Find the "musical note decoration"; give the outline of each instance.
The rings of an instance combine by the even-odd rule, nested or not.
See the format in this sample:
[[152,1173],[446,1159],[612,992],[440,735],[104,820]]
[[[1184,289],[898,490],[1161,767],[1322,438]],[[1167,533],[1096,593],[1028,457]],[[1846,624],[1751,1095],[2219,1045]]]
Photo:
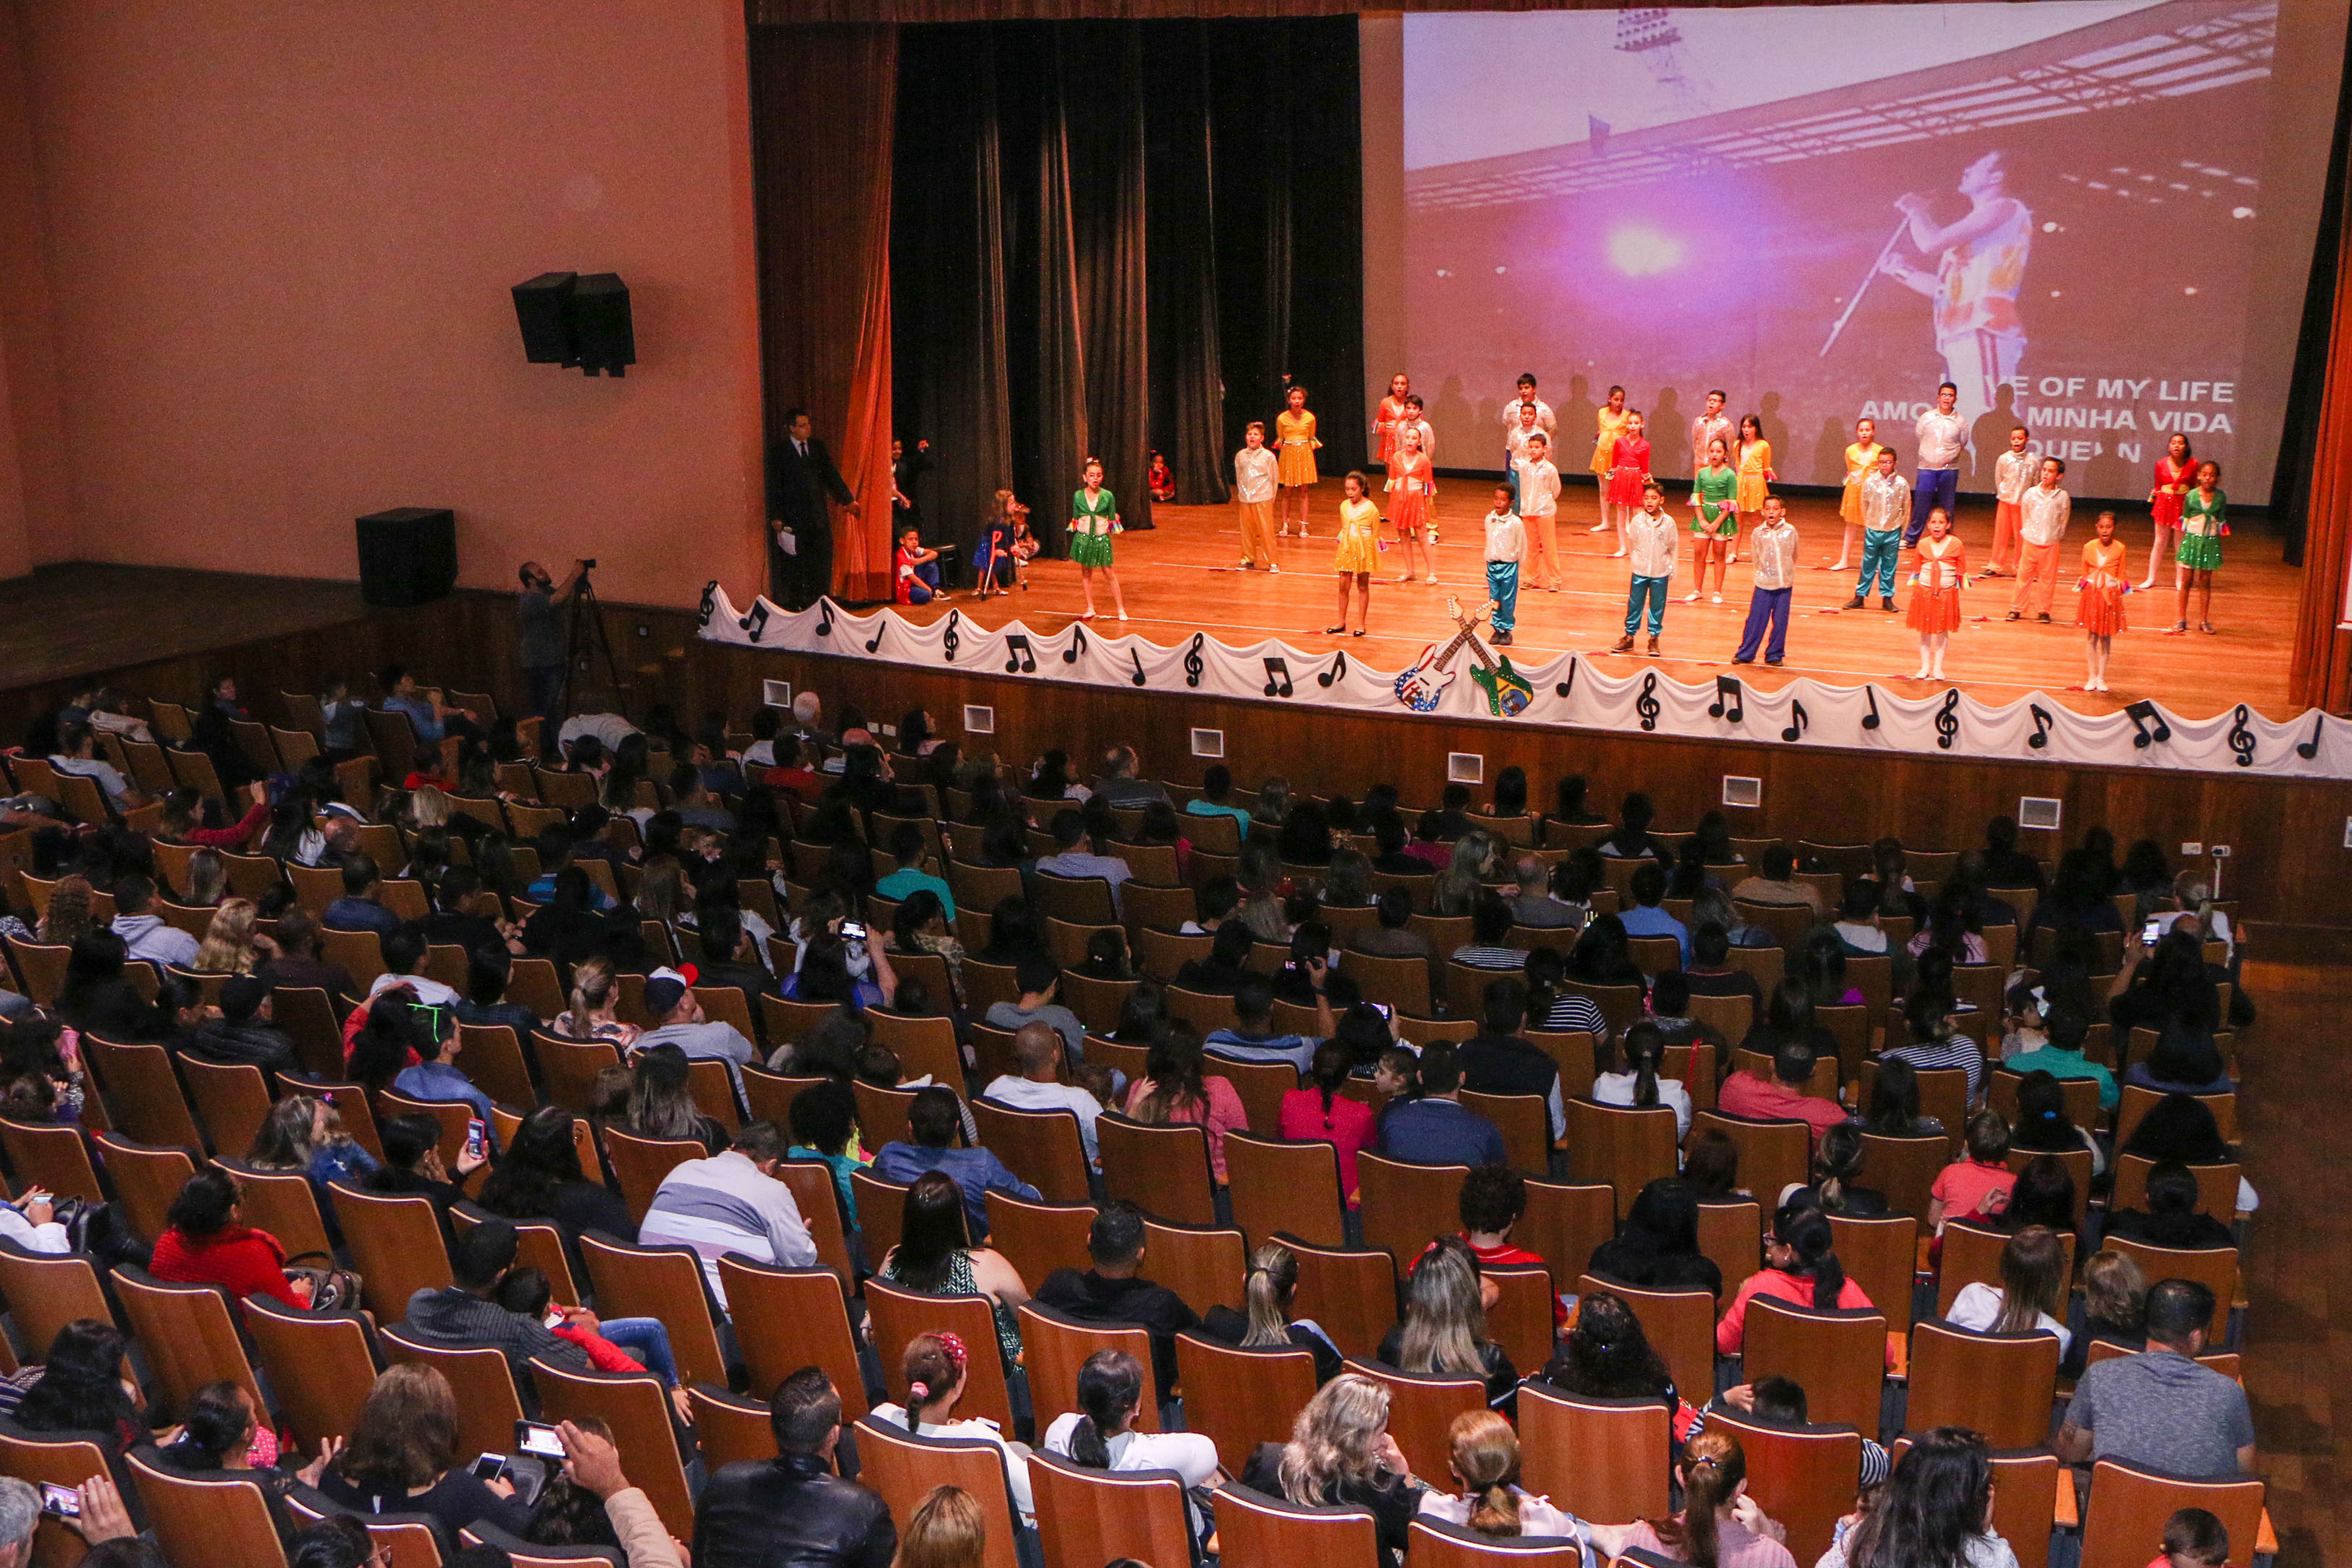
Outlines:
[[2306,742],[2297,743],[2294,749],[2297,756],[2306,761],[2314,759],[2317,753],[2322,737],[2325,714],[2315,714],[2314,724],[2310,737]]
[[944,661],[954,662],[960,648],[961,611],[951,611],[946,626],[942,645]]
[[1205,668],[1202,654],[1205,640],[1205,633],[1196,633],[1183,659],[1187,687],[1196,689],[1201,685]]
[[1083,626],[1073,626],[1071,643],[1062,651],[1061,659],[1066,665],[1075,665],[1085,650],[1087,639]]
[[1960,700],[1960,692],[1956,687],[1948,689],[1943,702],[1934,717],[1934,725],[1937,733],[1937,744],[1940,749],[1951,750],[1956,742],[1959,728],[1958,710]]
[[1707,710],[1710,717],[1724,720],[1732,724],[1741,724],[1744,716],[1743,689],[1741,682],[1736,678],[1719,676],[1716,679],[1717,695]]
[[821,637],[829,637],[833,626],[833,605],[828,597],[820,597],[816,606],[819,613],[819,620],[815,629],[815,635]]
[[2043,750],[2047,748],[2049,732],[2054,723],[2054,716],[2038,703],[2030,703],[2029,707],[2031,716],[2036,727],[2036,731],[2028,741],[2029,747],[2035,750]]
[[750,641],[756,644],[761,641],[771,615],[770,605],[764,598],[755,601],[750,613],[739,618],[739,628],[747,633]]
[[2158,742],[2168,742],[2171,737],[2171,729],[2152,700],[2143,700],[2127,705],[2126,711],[2135,728],[2134,744],[2136,749],[2143,750]]
[[1130,647],[1130,655],[1133,665],[1131,679],[1131,684],[1139,689],[1147,684],[1147,677],[1139,658],[1139,651]]
[[716,597],[719,586],[718,580],[714,579],[707,583],[700,597],[698,611],[698,627],[708,627],[715,612]]
[[1570,655],[1567,679],[1558,683],[1555,689],[1557,697],[1564,700],[1569,700],[1571,696],[1580,661],[1575,656]]
[[1347,656],[1343,650],[1335,654],[1332,665],[1317,676],[1318,684],[1324,689],[1328,689],[1346,675],[1348,668]]
[[1809,728],[1810,717],[1801,701],[1791,698],[1791,722],[1782,730],[1780,738],[1786,742],[1795,742],[1801,740]]
[[1037,667],[1030,637],[1024,634],[1010,634],[1006,639],[1008,656],[1004,668],[1005,673],[1034,673]]
[[1267,677],[1263,694],[1269,698],[1278,696],[1286,699],[1293,695],[1294,688],[1285,657],[1266,657],[1262,659]]
[[1867,731],[1875,731],[1881,727],[1881,718],[1875,700],[1874,688],[1866,684],[1864,689],[1869,710],[1861,721],[1862,728]]
[[1642,689],[1635,700],[1635,709],[1640,717],[1640,727],[1647,732],[1656,730],[1661,706],[1655,695],[1658,680],[1654,671],[1645,673]]
[[2233,722],[2227,737],[2227,742],[2233,754],[2235,765],[2242,768],[2252,766],[2255,759],[2256,740],[2250,727],[2251,709],[2242,703],[2236,706],[2233,714]]
[[865,643],[865,651],[870,655],[878,651],[886,630],[894,618],[887,613],[877,616],[873,634]]

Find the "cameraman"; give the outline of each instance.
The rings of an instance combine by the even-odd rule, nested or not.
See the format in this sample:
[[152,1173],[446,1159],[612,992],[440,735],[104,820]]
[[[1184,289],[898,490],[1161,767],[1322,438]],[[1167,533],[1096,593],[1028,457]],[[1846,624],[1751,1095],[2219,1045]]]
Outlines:
[[520,569],[520,591],[518,603],[518,656],[525,683],[527,712],[541,717],[543,733],[551,734],[557,719],[555,706],[563,678],[566,654],[565,640],[556,615],[556,600],[570,594],[592,563],[576,560],[566,578],[558,584],[541,563],[528,560]]

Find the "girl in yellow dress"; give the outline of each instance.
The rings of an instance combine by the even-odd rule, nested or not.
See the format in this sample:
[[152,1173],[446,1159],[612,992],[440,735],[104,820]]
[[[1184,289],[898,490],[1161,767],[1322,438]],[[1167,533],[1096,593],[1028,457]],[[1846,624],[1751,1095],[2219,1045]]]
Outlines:
[[1830,570],[1842,572],[1847,570],[1854,530],[1862,521],[1862,482],[1874,468],[1881,446],[1875,439],[1874,420],[1866,417],[1856,421],[1855,441],[1844,449],[1845,474],[1840,501],[1840,515],[1843,524],[1839,558]]
[[1614,524],[1609,496],[1609,480],[1615,465],[1616,439],[1623,434],[1628,416],[1625,406],[1626,395],[1623,386],[1612,384],[1604,405],[1597,412],[1597,443],[1589,466],[1595,478],[1599,521],[1587,531],[1594,533],[1609,531]]
[[[1296,494],[1299,537],[1307,538],[1309,498],[1318,477],[1313,453],[1321,444],[1316,437],[1317,417],[1306,408],[1307,394],[1305,387],[1294,384],[1287,392],[1287,407],[1276,421],[1279,459],[1279,483],[1285,491]],[[1286,495],[1277,500],[1276,515],[1280,523],[1279,537],[1289,535],[1289,512]]]
[[2078,582],[2078,624],[2086,633],[2087,676],[2083,689],[2087,691],[2109,691],[2105,677],[2114,634],[2126,628],[2123,598],[2128,588],[2126,545],[2116,538],[2116,515],[2111,511],[2100,511],[2095,522],[2095,538],[2085,543],[2082,555],[2082,575]]
[[[1739,422],[1736,454],[1738,513],[1744,518],[1760,517],[1762,502],[1769,493],[1769,482],[1778,479],[1772,468],[1772,452],[1769,442],[1764,439],[1759,416],[1751,415],[1743,416]],[[1735,533],[1731,540],[1729,559],[1738,560],[1738,539]]]
[[1351,585],[1360,599],[1361,608],[1352,636],[1364,637],[1369,616],[1370,595],[1373,574],[1378,570],[1376,531],[1380,515],[1377,506],[1368,499],[1369,482],[1361,471],[1351,471],[1345,477],[1335,563],[1338,578],[1338,624],[1327,629],[1327,635],[1348,633]]

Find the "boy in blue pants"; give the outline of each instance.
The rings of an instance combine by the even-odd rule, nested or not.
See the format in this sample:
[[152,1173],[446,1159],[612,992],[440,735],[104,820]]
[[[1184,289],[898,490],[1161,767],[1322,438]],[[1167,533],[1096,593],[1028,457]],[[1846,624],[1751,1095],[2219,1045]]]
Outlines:
[[1861,572],[1852,598],[1844,609],[1863,609],[1875,576],[1883,611],[1895,612],[1894,588],[1903,534],[1910,512],[1910,488],[1896,469],[1894,451],[1881,447],[1874,468],[1862,481],[1860,501],[1864,531]]
[[1520,568],[1526,547],[1525,528],[1514,509],[1512,486],[1500,483],[1495,487],[1496,506],[1486,517],[1485,556],[1489,597],[1495,606],[1492,616],[1493,641],[1496,646],[1511,645]]
[[1658,655],[1666,600],[1678,547],[1675,518],[1664,510],[1662,487],[1654,480],[1643,485],[1642,510],[1633,514],[1623,526],[1624,539],[1632,570],[1624,634],[1612,652],[1631,652],[1645,607],[1648,618],[1647,653]]

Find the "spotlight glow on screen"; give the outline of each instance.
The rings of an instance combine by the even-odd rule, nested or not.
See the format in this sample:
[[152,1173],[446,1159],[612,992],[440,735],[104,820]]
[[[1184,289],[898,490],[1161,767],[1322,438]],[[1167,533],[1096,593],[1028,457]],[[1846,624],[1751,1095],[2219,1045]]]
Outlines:
[[1454,464],[1500,463],[1502,409],[1517,374],[1532,370],[1559,416],[1563,468],[1584,469],[1595,407],[1616,383],[1647,416],[1659,475],[1688,475],[1687,427],[1710,387],[1729,391],[1732,415],[1758,414],[1787,481],[1836,484],[1855,419],[1868,416],[1909,469],[1914,421],[1949,378],[1974,428],[1962,485],[1983,491],[2012,424],[2027,425],[2035,449],[2064,457],[2077,494],[2137,496],[2173,432],[2224,465],[2229,489],[2252,500],[2267,491],[2275,453],[2240,447],[2252,263],[2266,242],[2263,154],[2274,108],[2325,139],[2330,104],[2272,103],[2277,0],[2046,0],[2032,5],[1940,5],[1410,14],[1403,18],[1405,363]]

